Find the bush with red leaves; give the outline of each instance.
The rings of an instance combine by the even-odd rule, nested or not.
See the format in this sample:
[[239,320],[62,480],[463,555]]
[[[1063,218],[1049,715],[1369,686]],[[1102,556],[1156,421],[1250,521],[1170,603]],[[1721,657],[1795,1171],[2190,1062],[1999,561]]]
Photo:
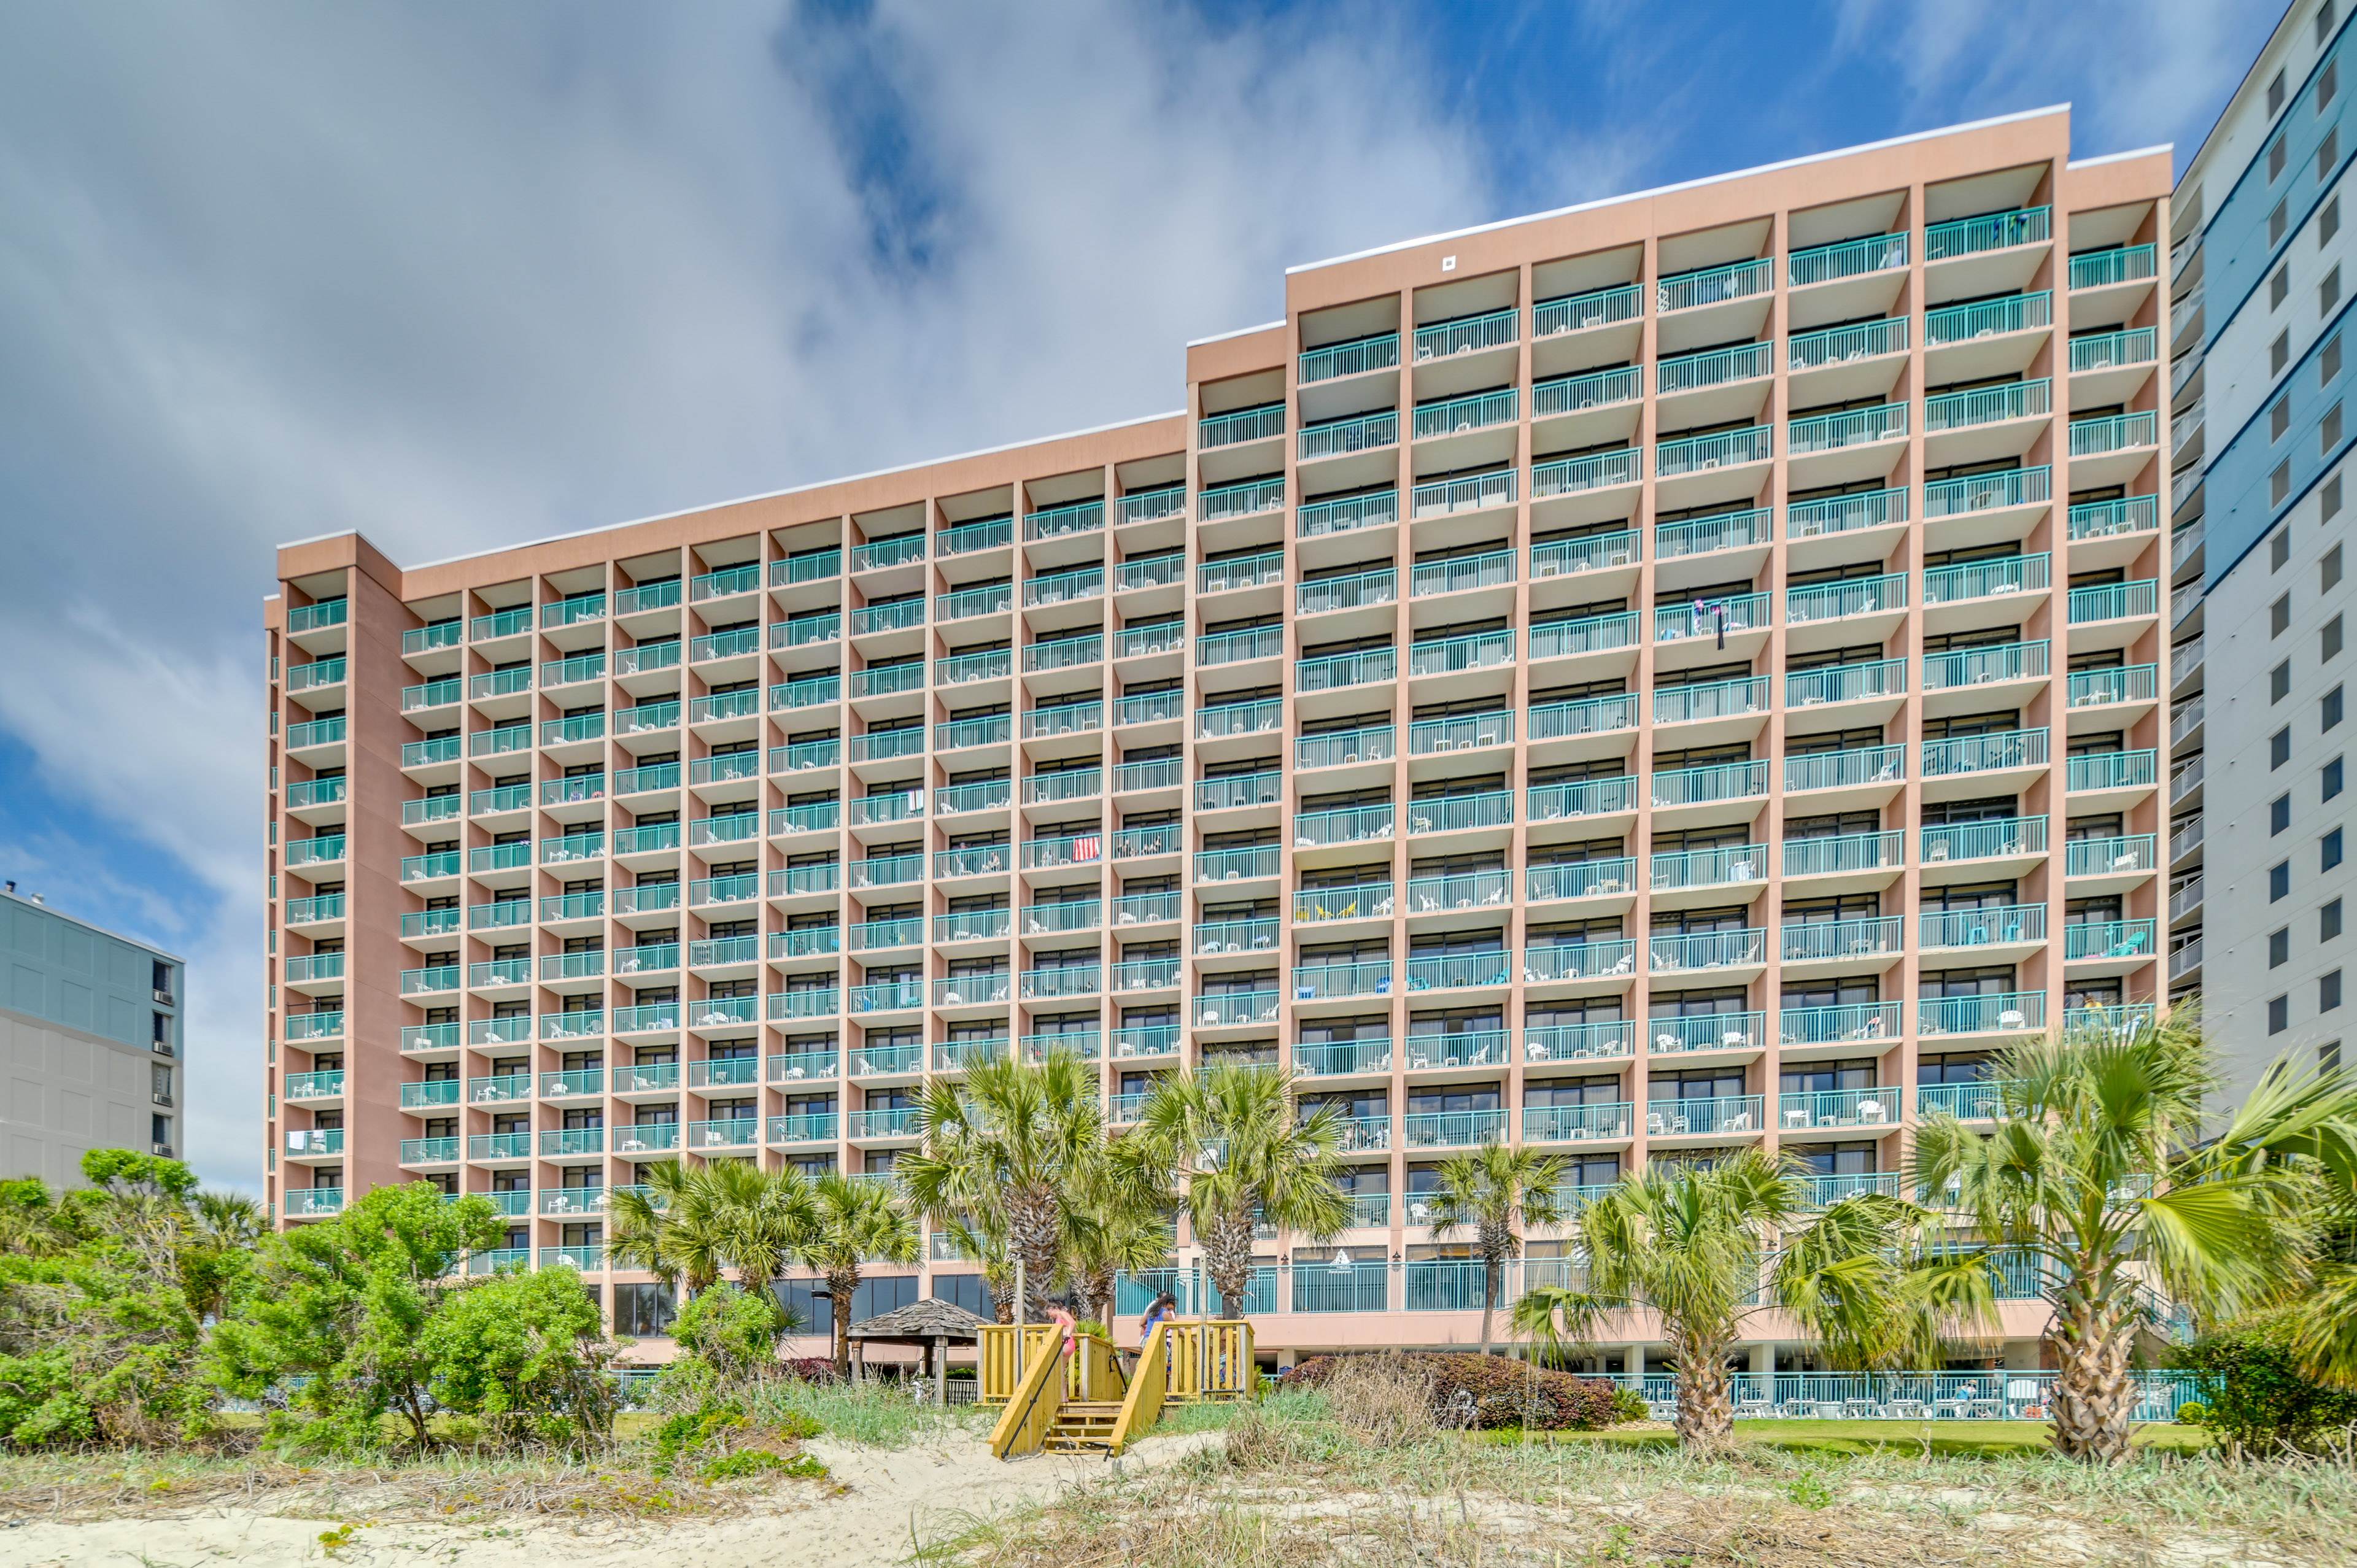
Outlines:
[[[1624,1418],[1615,1384],[1498,1357],[1474,1354],[1405,1353],[1397,1356],[1398,1364],[1426,1381],[1433,1417],[1439,1425],[1537,1430],[1600,1430]],[[1286,1386],[1318,1387],[1343,1365],[1344,1358],[1322,1355],[1301,1362],[1286,1380]]]

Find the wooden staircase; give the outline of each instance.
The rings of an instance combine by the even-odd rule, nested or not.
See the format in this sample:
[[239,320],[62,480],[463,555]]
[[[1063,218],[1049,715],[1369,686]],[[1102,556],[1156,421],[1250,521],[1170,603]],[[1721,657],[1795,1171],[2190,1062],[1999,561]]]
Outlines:
[[1067,1399],[1057,1409],[1042,1443],[1043,1450],[1050,1452],[1088,1453],[1110,1453],[1115,1451],[1124,1408],[1123,1401],[1085,1401]]

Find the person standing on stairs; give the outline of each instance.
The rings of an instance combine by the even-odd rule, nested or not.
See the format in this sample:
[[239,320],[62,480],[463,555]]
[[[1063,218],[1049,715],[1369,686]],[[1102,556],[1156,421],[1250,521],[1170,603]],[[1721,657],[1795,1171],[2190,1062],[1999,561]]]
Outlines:
[[1149,1305],[1142,1319],[1137,1350],[1131,1357],[1125,1372],[1133,1376],[1154,1336],[1176,1317],[1175,1297],[1168,1291],[1158,1294]]

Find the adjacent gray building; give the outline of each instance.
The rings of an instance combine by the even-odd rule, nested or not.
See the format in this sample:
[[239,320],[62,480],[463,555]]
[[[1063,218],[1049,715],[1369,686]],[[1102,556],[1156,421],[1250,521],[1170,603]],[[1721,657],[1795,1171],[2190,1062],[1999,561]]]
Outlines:
[[81,1156],[91,1148],[124,1147],[177,1155],[180,1149],[183,960],[60,912],[8,884],[0,892],[0,1177],[38,1176],[56,1184],[79,1183]]

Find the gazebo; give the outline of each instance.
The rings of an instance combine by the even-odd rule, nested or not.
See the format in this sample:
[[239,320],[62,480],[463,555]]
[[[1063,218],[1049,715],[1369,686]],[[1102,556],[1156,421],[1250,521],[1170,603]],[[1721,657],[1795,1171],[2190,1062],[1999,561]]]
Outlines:
[[946,1405],[947,1351],[950,1340],[975,1341],[985,1320],[954,1303],[935,1299],[921,1299],[848,1327],[846,1340],[858,1347],[863,1366],[866,1343],[874,1342],[918,1347],[923,1358],[924,1370],[933,1379],[936,1405]]

